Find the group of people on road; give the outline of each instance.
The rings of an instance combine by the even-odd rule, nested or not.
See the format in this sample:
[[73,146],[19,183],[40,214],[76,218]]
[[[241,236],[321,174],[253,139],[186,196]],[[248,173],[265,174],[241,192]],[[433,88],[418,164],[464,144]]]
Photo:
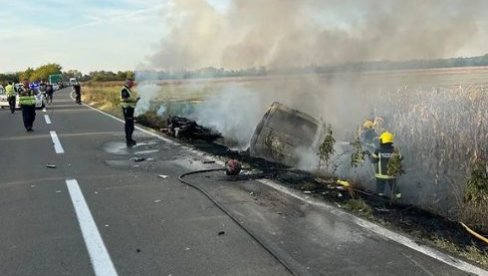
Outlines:
[[18,97],[18,104],[21,108],[24,126],[27,132],[32,132],[35,119],[36,115],[36,96],[40,93],[45,94],[47,104],[51,104],[53,101],[54,88],[51,84],[43,81],[36,81],[30,82],[25,78],[22,83],[16,84],[11,81],[9,81],[5,88],[5,91],[10,110],[12,114],[15,113],[17,102]]

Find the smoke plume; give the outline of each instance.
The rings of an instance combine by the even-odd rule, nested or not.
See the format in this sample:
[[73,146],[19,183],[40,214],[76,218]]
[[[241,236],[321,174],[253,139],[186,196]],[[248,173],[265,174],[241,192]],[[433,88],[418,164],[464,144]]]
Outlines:
[[449,57],[456,55],[461,48],[468,45],[478,34],[482,18],[488,4],[486,1],[436,0],[412,1],[395,0],[379,2],[374,0],[298,0],[291,1],[273,0],[233,0],[225,11],[218,10],[205,0],[173,0],[168,13],[165,16],[169,34],[162,39],[159,49],[149,59],[149,67],[164,70],[195,69],[209,66],[237,69],[262,66],[270,68],[378,60],[398,60]]
[[[270,69],[367,61],[389,60],[430,59],[457,56],[465,49],[472,49],[471,55],[485,54],[482,49],[473,48],[486,36],[486,11],[488,1],[436,0],[411,1],[399,0],[382,1],[368,0],[233,0],[226,9],[218,9],[204,0],[173,0],[165,16],[168,32],[153,55],[148,58],[143,68],[168,71],[197,69],[212,66],[229,70],[263,66]],[[419,150],[425,155],[432,148],[441,148],[447,145],[445,139],[422,135],[419,141],[417,133],[432,131],[428,120],[438,120],[425,115],[419,119],[415,112],[430,114],[428,106],[436,107],[436,114],[465,114],[464,106],[451,110],[449,101],[444,101],[440,110],[432,101],[441,94],[432,83],[419,85],[416,74],[409,75],[407,79],[387,74],[337,73],[339,74],[274,77],[250,80],[229,80],[227,85],[220,87],[189,115],[200,124],[216,128],[226,136],[237,141],[239,147],[246,147],[256,125],[270,104],[276,100],[332,124],[336,141],[352,141],[354,133],[364,120],[376,116],[383,116],[387,121],[387,127],[398,135],[399,149],[405,149],[407,173],[400,181],[400,188],[406,190],[410,201],[426,205],[436,200],[446,202],[451,180],[439,180],[439,176],[447,168],[454,170],[455,164],[445,165],[450,159],[442,154],[431,161],[428,156],[422,156],[422,162],[429,165],[430,171],[425,171],[412,151]],[[158,92],[155,85],[140,85],[138,89],[147,108]],[[341,162],[338,173],[345,177],[350,176],[348,154],[333,157]],[[316,155],[304,153],[302,166],[314,166]],[[368,164],[353,173],[371,176],[372,165]],[[437,127],[447,136],[456,131],[436,121]],[[200,90],[205,84],[188,81],[190,89]],[[166,107],[159,107],[159,114],[167,111]],[[337,151],[341,151],[344,144],[338,144]],[[459,151],[461,158],[465,158],[465,152]],[[143,75],[138,74],[139,80],[145,79]],[[454,179],[460,179],[457,170]],[[424,93],[436,92],[427,97]],[[458,99],[461,104],[468,100]],[[426,101],[418,103],[421,97]],[[373,179],[365,179],[371,184]],[[410,189],[413,184],[417,190]],[[441,162],[436,165],[430,162]]]

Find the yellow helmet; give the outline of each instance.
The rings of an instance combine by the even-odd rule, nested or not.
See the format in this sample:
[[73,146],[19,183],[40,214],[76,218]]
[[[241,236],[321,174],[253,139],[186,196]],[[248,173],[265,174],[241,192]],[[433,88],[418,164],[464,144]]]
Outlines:
[[386,131],[382,133],[379,138],[381,144],[392,143],[394,142],[394,135],[391,133],[387,131]]
[[365,129],[369,129],[373,128],[374,124],[374,122],[370,120],[366,120],[363,124],[363,128]]

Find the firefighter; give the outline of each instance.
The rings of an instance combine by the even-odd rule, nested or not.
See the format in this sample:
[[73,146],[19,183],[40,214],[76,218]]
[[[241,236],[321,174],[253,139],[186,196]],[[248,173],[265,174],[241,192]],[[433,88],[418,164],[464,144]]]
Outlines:
[[389,163],[392,158],[395,154],[401,159],[401,155],[395,149],[393,145],[394,137],[392,133],[385,131],[380,135],[379,139],[380,145],[371,156],[371,161],[375,164],[376,191],[379,196],[385,196],[385,186],[388,185],[390,192],[390,198],[401,198],[401,194],[398,190],[396,179],[396,175],[388,174],[389,168]]
[[125,123],[125,129],[126,143],[127,147],[131,147],[136,145],[136,141],[132,139],[132,134],[134,130],[134,110],[136,105],[140,98],[140,97],[135,98],[133,93],[131,89],[134,85],[134,81],[131,79],[126,79],[125,83],[120,92],[121,105],[124,117]]
[[6,94],[10,109],[12,114],[15,112],[16,96],[17,92],[16,94],[15,88],[12,82],[8,82],[8,84],[5,88]]
[[36,99],[34,93],[34,92],[29,85],[29,82],[26,80],[24,80],[24,88],[25,88],[21,93],[20,91],[19,104],[22,109],[23,120],[24,126],[28,132],[32,132],[33,130],[33,121],[34,123],[36,113],[35,112],[35,105]]
[[378,147],[378,135],[375,130],[374,127],[374,122],[371,120],[366,120],[360,129],[359,134],[359,138],[360,140],[364,150],[370,152],[374,151],[374,149]]

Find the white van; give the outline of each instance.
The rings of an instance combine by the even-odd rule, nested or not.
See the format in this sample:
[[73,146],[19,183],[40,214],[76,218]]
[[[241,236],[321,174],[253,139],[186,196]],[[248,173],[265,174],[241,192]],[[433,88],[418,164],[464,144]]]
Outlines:
[[69,81],[69,85],[72,86],[78,83],[76,78],[70,78]]

